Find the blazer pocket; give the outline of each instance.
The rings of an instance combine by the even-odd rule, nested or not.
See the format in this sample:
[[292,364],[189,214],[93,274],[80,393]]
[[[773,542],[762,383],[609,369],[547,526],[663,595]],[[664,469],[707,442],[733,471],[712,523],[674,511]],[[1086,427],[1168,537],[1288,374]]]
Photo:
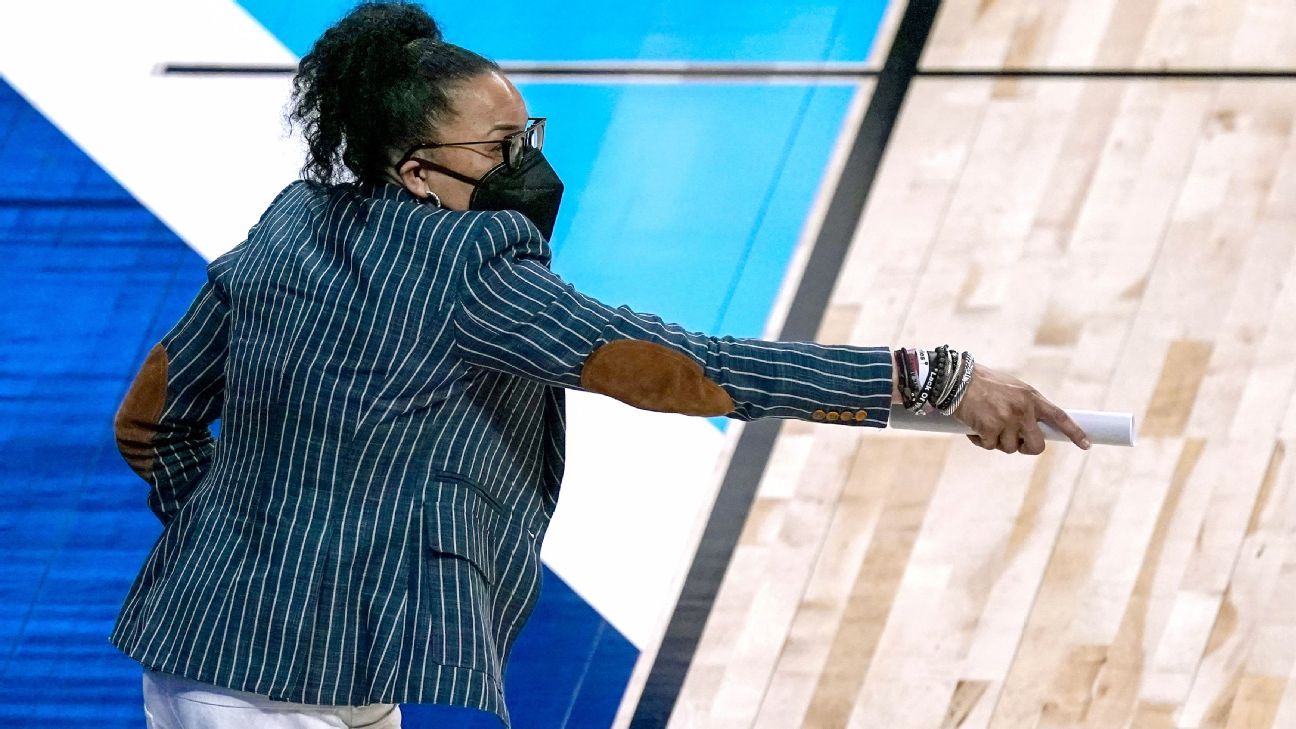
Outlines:
[[448,555],[467,561],[490,586],[496,582],[495,551],[497,540],[494,536],[499,517],[493,505],[474,490],[452,482],[442,482],[433,500],[423,502],[426,545],[434,555]]
[[421,582],[419,594],[412,601],[417,607],[415,635],[423,636],[416,650],[426,651],[429,658],[437,664],[469,668],[497,675],[500,669],[497,634],[491,608],[495,591],[496,571],[494,536],[499,518],[487,502],[473,491],[452,483],[435,483],[422,506],[423,511],[425,552],[418,568]]

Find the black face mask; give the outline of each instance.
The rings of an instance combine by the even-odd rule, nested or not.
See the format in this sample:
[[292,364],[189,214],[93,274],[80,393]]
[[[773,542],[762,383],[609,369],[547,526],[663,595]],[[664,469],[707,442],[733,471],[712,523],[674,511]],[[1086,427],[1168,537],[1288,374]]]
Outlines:
[[438,164],[425,160],[418,160],[422,165],[474,186],[469,205],[469,209],[485,211],[512,210],[522,213],[534,223],[547,240],[551,238],[564,187],[559,177],[539,150],[531,150],[517,169],[509,169],[504,162],[491,169],[479,179],[474,179]]

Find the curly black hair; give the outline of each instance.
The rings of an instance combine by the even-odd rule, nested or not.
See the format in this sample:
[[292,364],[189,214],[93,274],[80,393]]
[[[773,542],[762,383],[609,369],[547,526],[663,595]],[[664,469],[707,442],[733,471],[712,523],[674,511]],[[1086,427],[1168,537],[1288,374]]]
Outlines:
[[432,17],[418,5],[398,0],[362,3],[325,31],[301,60],[294,79],[289,121],[299,127],[308,145],[308,155],[302,170],[303,178],[327,184],[345,180],[344,168],[358,181],[375,183],[400,152],[428,138],[436,121],[450,110],[450,85],[499,67],[492,61],[457,46],[442,42],[441,30]]

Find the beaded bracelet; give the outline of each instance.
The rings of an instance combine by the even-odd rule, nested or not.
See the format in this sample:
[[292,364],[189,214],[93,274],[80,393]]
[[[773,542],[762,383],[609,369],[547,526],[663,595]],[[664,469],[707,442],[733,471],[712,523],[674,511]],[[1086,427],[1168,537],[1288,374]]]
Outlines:
[[910,411],[920,415],[929,415],[933,410],[932,406],[936,396],[943,388],[950,375],[950,358],[948,346],[941,346],[931,353],[932,357],[931,371],[920,394],[915,407]]
[[950,383],[951,377],[954,373],[954,359],[948,346],[942,345],[935,349],[937,361],[941,363],[936,373],[932,378],[932,397],[928,397],[927,404],[919,411],[919,415],[930,415],[936,411],[936,401],[941,399],[941,393],[945,391],[946,385]]
[[932,402],[933,407],[939,409],[940,403],[947,403],[951,397],[958,383],[958,379],[961,374],[962,361],[962,354],[955,351],[950,351],[951,362],[946,379],[938,397],[933,397]]
[[971,380],[974,363],[973,356],[965,351],[962,362],[949,396],[937,402],[937,410],[944,415],[951,414],[965,395]]

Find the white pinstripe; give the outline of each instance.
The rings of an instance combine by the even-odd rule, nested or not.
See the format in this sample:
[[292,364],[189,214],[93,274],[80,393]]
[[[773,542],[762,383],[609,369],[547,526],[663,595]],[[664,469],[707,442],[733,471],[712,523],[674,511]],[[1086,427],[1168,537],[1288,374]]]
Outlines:
[[[515,213],[459,213],[428,208],[391,186],[368,188],[295,183],[281,192],[243,244],[211,265],[212,280],[164,343],[171,362],[164,419],[192,437],[157,443],[155,487],[167,526],[124,602],[112,639],[124,651],[156,667],[239,690],[309,703],[434,702],[476,706],[507,718],[499,679],[512,644],[538,597],[540,547],[563,475],[564,388],[580,387],[580,368],[592,349],[618,339],[645,339],[684,353],[735,399],[734,418],[808,417],[815,408],[888,410],[891,357],[882,349],[711,337],[584,296],[549,271],[549,246],[526,219]],[[220,443],[200,442],[215,411],[225,418]],[[886,425],[884,417],[851,424]]]

